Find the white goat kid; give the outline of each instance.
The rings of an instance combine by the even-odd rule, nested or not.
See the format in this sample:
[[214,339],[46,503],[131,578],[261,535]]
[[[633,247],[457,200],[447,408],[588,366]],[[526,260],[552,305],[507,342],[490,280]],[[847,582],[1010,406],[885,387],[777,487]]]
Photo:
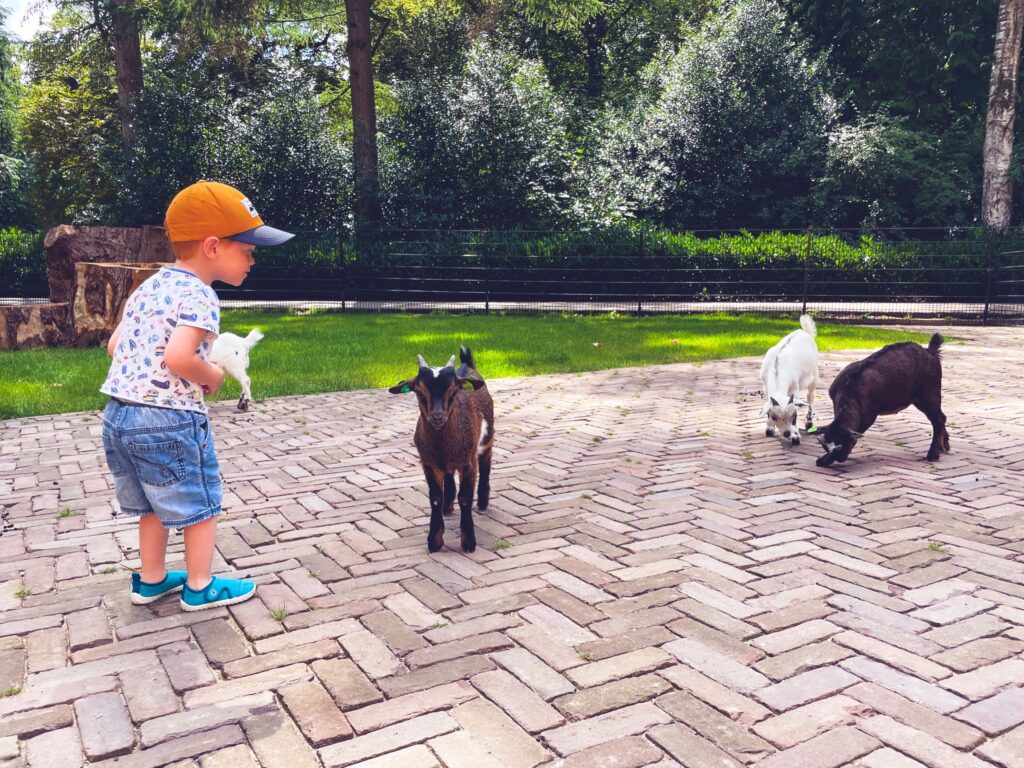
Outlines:
[[247,373],[249,362],[249,354],[252,348],[263,338],[263,333],[257,328],[253,328],[245,338],[229,332],[220,334],[214,343],[209,356],[210,361],[223,369],[226,373],[239,382],[242,392],[237,405],[238,410],[247,411],[251,401],[251,381]]
[[[797,427],[798,407],[807,407],[806,429],[813,427],[813,404],[818,371],[818,349],[815,341],[816,325],[809,315],[801,315],[800,320],[801,328],[787,335],[766,353],[761,369],[761,374],[766,402],[759,413],[767,417],[766,436],[780,434],[794,445],[800,445],[800,435]],[[806,391],[806,400],[800,397],[800,393]]]

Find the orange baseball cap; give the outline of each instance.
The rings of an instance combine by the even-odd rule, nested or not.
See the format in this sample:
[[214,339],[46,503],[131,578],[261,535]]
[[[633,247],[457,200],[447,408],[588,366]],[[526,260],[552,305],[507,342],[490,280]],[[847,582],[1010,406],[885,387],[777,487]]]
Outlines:
[[243,193],[227,184],[201,180],[180,191],[172,201],[165,215],[165,229],[170,242],[184,242],[202,240],[208,237],[226,238],[257,246],[269,246],[278,245],[290,239],[295,235],[265,225],[253,205]]

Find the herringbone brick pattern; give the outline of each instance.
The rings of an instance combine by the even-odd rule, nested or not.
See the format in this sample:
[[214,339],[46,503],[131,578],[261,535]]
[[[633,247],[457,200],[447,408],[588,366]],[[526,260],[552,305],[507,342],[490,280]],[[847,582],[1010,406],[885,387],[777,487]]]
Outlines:
[[[1024,766],[1024,359],[1019,329],[964,329],[945,352],[945,403],[954,452],[934,466],[924,461],[930,429],[916,410],[879,420],[845,466],[818,470],[814,440],[794,449],[763,436],[755,359],[491,382],[498,417],[491,510],[477,516],[479,549],[461,554],[453,518],[444,552],[426,552],[428,501],[412,443],[415,403],[377,391],[278,399],[238,415],[226,403],[212,409],[228,491],[219,544],[219,571],[256,578],[259,599],[218,611],[183,615],[173,597],[145,608],[129,604],[127,570],[138,563],[133,522],[114,517],[95,413],[7,422],[0,437],[0,498],[14,527],[0,536],[0,707],[0,765],[101,766],[500,768],[635,766],[926,766],[948,768]],[[823,390],[841,366],[862,353],[824,354]],[[818,398],[822,423],[831,414],[827,398]]]

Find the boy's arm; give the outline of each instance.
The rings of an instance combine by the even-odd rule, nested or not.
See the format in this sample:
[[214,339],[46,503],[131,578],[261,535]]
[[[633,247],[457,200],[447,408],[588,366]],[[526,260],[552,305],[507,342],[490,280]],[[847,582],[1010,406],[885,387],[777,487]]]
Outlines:
[[119,340],[121,327],[119,323],[107,343],[107,348],[108,356],[112,358]]
[[164,360],[169,370],[180,377],[203,386],[208,393],[214,393],[223,384],[225,372],[217,366],[207,362],[200,357],[197,350],[207,333],[205,329],[193,326],[179,325],[172,332],[164,353]]

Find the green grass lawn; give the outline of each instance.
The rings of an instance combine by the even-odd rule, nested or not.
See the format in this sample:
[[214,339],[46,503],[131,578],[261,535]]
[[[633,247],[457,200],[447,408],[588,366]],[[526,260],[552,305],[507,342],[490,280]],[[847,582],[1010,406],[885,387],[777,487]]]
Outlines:
[[[795,320],[770,319],[754,315],[660,316],[638,318],[622,316],[500,316],[460,315],[326,314],[291,315],[282,313],[226,311],[221,330],[245,334],[251,327],[260,327],[267,335],[252,354],[250,373],[255,398],[389,386],[416,373],[416,353],[423,354],[431,365],[443,365],[460,344],[472,347],[478,367],[485,378],[599,370],[609,368],[696,361],[762,354],[783,335],[798,327]],[[81,411],[101,408],[106,398],[98,393],[109,363],[104,349],[59,349],[0,352],[0,418]],[[820,350],[869,349],[900,340],[927,341],[927,335],[868,327],[820,323],[818,341]],[[213,399],[235,399],[240,395],[237,383],[230,379]]]

